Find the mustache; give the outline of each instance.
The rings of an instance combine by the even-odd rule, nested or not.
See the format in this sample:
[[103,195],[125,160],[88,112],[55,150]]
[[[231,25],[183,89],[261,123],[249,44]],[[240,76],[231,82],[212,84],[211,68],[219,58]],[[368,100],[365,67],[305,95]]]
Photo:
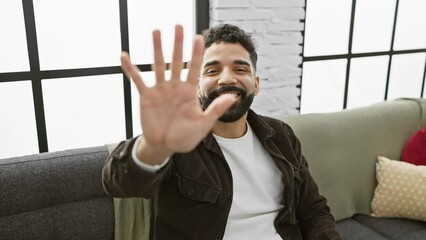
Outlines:
[[222,94],[228,92],[238,92],[242,98],[243,97],[246,96],[247,92],[245,89],[233,86],[225,86],[214,90],[208,94],[208,98],[210,99],[214,99],[221,95]]

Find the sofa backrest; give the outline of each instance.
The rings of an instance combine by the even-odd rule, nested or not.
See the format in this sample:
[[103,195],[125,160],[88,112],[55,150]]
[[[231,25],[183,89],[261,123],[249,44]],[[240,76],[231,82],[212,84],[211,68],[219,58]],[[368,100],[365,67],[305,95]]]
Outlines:
[[102,186],[101,177],[102,166],[108,155],[107,146],[54,152],[0,160],[0,239],[7,239],[114,239],[114,216],[112,199],[106,196]]
[[332,113],[308,114],[283,118],[294,130],[302,145],[302,152],[308,161],[311,172],[319,187],[320,193],[324,195],[328,200],[329,205],[334,216],[338,220],[350,217],[356,213],[371,214],[370,205],[377,182],[375,176],[375,165],[377,156],[382,155],[392,159],[399,159],[406,142],[415,131],[426,125],[426,99],[400,99],[393,101],[389,101],[365,107]]

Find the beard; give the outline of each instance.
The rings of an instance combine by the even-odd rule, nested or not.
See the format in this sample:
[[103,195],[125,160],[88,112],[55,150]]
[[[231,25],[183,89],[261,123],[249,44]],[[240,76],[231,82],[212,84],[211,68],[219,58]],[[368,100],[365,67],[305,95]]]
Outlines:
[[246,113],[247,113],[254,99],[255,93],[248,94],[246,90],[244,89],[233,86],[225,86],[218,89],[214,90],[206,96],[201,93],[200,100],[203,110],[206,110],[209,105],[218,97],[223,93],[230,92],[238,92],[240,95],[240,99],[229,109],[219,118],[219,121],[227,123],[234,122],[238,120]]

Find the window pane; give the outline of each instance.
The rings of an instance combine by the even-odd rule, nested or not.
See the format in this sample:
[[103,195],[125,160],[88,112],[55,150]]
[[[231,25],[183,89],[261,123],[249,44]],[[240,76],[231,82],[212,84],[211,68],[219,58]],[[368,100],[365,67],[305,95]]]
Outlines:
[[121,50],[119,11],[119,1],[115,0],[83,0],[63,1],[39,0],[34,2],[34,6],[36,22],[40,61],[41,70],[59,69],[81,68],[119,65],[119,58]]
[[[139,93],[134,83],[131,83],[131,87],[132,109],[132,113],[133,131],[133,135],[136,136],[141,134],[142,132],[141,124],[140,119],[140,104]],[[153,87],[155,84],[155,76],[154,72],[141,72],[140,74],[144,82],[147,87]],[[170,71],[166,71],[166,77],[167,79],[170,75]]]
[[368,0],[358,0],[356,3],[356,9],[352,50],[353,53],[376,51],[386,51],[390,50],[394,17],[396,0],[378,0],[374,1]]
[[351,62],[350,77],[347,108],[351,108],[365,106],[378,102],[384,101],[389,57],[390,56],[378,56],[376,57],[354,58]]
[[32,89],[30,81],[24,81],[22,82],[14,82],[0,83],[0,109],[1,113],[0,122],[0,158],[5,158],[9,157],[26,155],[38,153],[38,149],[37,134],[35,118],[33,99]]
[[[422,97],[426,99],[426,74],[423,80],[423,87],[424,85],[423,92],[423,96]],[[424,64],[426,65],[426,63]],[[426,66],[424,67],[426,68]]]
[[400,0],[399,3],[398,17],[396,27],[396,31],[394,47],[395,50],[410,49],[422,48],[426,48],[426,25],[425,27],[426,19],[426,0]]
[[112,143],[125,139],[125,124],[123,88],[122,74],[84,77],[61,79],[44,80],[42,83],[46,116],[46,120],[49,151],[54,151],[80,147],[95,146]]
[[[141,134],[142,130],[140,120],[140,111],[139,94],[137,89],[132,82],[131,86],[132,102],[133,131],[133,135],[136,136]],[[155,85],[155,76],[154,72],[141,72],[140,74],[142,77],[146,86],[151,87]],[[183,69],[181,75],[181,79],[186,79],[187,77],[188,71],[187,69]],[[167,70],[165,74],[167,80],[170,78],[171,71]]]
[[425,77],[423,80],[423,96],[422,97],[426,99],[426,74]]
[[343,54],[348,52],[348,42],[349,36],[351,8],[352,0],[321,0],[323,1],[307,0],[306,22],[305,35],[304,52],[304,56],[326,55],[335,54]]
[[347,59],[332,60],[309,62],[305,62],[303,65],[301,107],[301,114],[315,112],[329,112],[342,110],[343,106],[346,69]]
[[195,31],[194,23],[195,23],[195,0],[183,0],[179,1],[173,0],[160,0],[152,1],[128,0],[129,24],[129,31],[130,51],[133,61],[138,64],[153,63],[152,31],[159,28],[162,32],[162,45],[164,53],[165,62],[170,62],[171,58],[174,39],[174,27],[177,23],[184,25],[184,60],[189,61],[192,48],[192,42]]
[[388,98],[388,100],[403,97],[415,97],[417,98],[421,96],[422,78],[423,78],[426,54],[424,53],[418,53],[414,54],[408,54],[394,55],[392,61]]
[[22,1],[0,1],[0,30],[1,34],[0,55],[0,72],[29,71],[29,66],[28,55],[23,13]]

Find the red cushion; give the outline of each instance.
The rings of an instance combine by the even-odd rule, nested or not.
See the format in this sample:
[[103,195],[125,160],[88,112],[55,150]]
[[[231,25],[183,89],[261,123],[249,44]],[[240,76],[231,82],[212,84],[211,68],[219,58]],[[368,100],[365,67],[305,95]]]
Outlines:
[[426,127],[418,131],[410,138],[405,147],[402,155],[401,160],[410,163],[417,165],[426,165]]

